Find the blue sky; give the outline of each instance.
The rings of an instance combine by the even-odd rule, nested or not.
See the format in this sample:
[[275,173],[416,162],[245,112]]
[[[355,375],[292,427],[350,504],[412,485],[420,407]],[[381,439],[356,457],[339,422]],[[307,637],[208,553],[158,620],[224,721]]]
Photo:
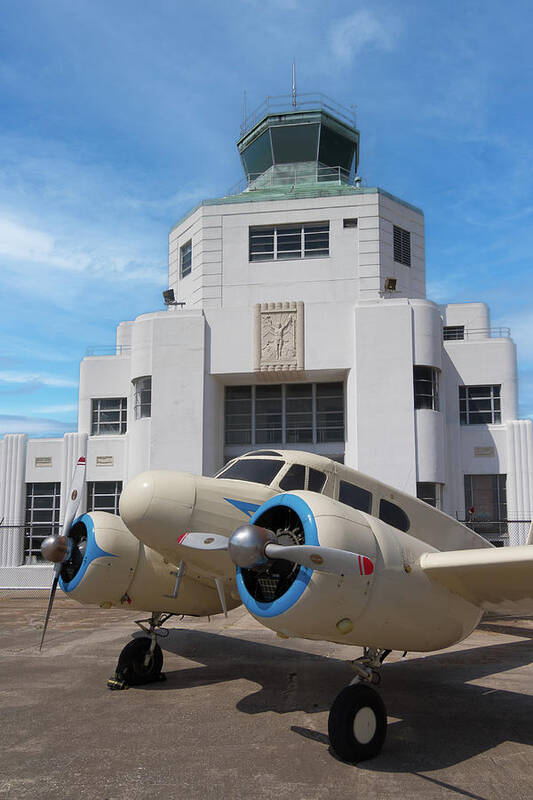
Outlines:
[[356,104],[361,138],[360,173],[369,186],[379,186],[424,209],[426,219],[428,296],[437,302],[486,301],[491,308],[493,326],[508,325],[518,346],[521,415],[533,417],[533,314],[531,308],[533,112],[531,99],[533,6],[529,2],[409,1],[240,0],[223,2],[167,0],[0,0],[0,431],[56,436],[75,428],[79,362],[88,347],[113,347],[117,322],[162,307],[161,292],[167,285],[167,234],[174,222],[200,199],[223,195],[242,175],[235,145],[241,119],[243,91],[247,91],[249,108],[290,89],[292,59],[296,58],[298,90],[326,93],[345,105]]

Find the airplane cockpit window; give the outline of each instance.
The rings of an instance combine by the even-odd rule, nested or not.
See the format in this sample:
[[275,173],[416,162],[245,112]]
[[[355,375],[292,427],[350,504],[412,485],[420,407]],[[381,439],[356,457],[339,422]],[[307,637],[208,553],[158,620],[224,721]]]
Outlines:
[[354,508],[370,514],[372,506],[372,494],[368,491],[362,488],[347,482],[340,480],[339,501]]
[[314,492],[321,493],[324,487],[327,477],[325,473],[321,471],[311,468],[309,468],[309,472],[308,489]]
[[279,482],[279,487],[285,491],[300,490],[305,489],[305,467],[299,464],[293,464]]
[[284,460],[246,458],[235,462],[215,476],[218,480],[220,478],[247,481],[267,485],[269,485],[285,464]]
[[398,506],[386,500],[380,500],[379,514],[379,518],[392,526],[402,531],[407,532],[410,526],[410,521],[406,513]]

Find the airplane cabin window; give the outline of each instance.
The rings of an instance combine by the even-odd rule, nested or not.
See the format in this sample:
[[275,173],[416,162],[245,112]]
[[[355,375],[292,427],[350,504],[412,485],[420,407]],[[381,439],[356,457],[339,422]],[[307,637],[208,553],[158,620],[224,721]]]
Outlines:
[[269,485],[285,463],[283,460],[246,458],[235,462],[226,469],[222,470],[216,477],[218,479],[222,478],[227,479],[240,480]]
[[314,492],[321,493],[324,487],[327,478],[326,474],[321,471],[309,468],[309,475],[308,490]]
[[298,464],[293,464],[287,472],[279,482],[279,487],[286,491],[305,489],[305,467]]
[[362,488],[347,482],[340,480],[339,501],[354,508],[362,511],[366,513],[371,513],[372,503],[372,494],[368,491]]
[[379,518],[383,521],[396,528],[405,532],[409,531],[410,524],[410,520],[404,511],[396,505],[386,500],[380,500],[379,514]]

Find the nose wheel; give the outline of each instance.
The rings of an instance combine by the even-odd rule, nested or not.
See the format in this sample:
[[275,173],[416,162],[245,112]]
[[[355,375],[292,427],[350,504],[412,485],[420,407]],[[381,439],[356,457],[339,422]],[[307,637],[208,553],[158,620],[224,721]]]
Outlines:
[[328,722],[328,731],[331,747],[340,758],[351,763],[355,763],[372,758],[379,754],[385,741],[387,726],[387,715],[385,706],[381,697],[371,684],[378,684],[380,680],[379,668],[390,651],[373,648],[365,648],[363,657],[350,663],[357,674],[354,680],[337,695],[331,707]]

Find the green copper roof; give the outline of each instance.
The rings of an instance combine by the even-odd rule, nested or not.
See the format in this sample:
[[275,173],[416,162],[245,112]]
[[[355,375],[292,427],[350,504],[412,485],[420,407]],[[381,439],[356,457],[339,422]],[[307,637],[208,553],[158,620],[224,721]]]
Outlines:
[[184,221],[200,208],[206,206],[260,202],[297,199],[370,194],[378,194],[388,198],[422,215],[423,211],[419,208],[405,201],[378,187],[357,187],[344,184],[323,182],[323,183],[300,184],[296,186],[282,186],[261,190],[244,191],[238,194],[202,200],[198,203],[177,221],[172,227],[170,233],[174,230]]

